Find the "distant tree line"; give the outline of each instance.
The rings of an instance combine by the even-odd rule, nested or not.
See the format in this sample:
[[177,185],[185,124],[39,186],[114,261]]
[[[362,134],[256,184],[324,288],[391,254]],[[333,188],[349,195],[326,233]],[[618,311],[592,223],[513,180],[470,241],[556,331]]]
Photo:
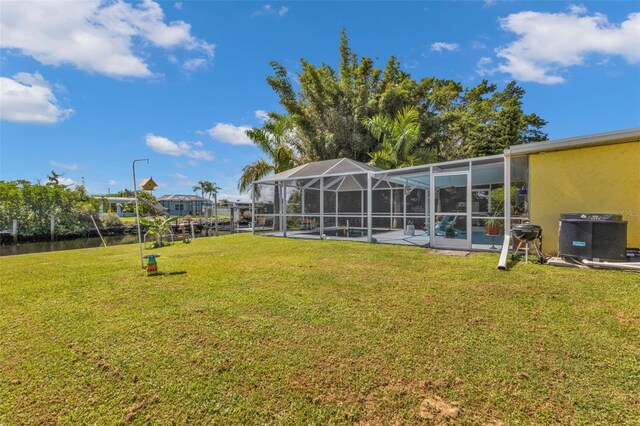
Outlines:
[[[133,197],[133,192],[125,189],[115,193],[93,196],[89,195],[84,185],[64,185],[60,183],[61,174],[52,170],[45,185],[39,182],[33,183],[27,180],[0,181],[0,230],[11,230],[14,218],[18,221],[18,231],[20,236],[29,238],[34,237],[48,236],[50,232],[51,217],[55,217],[55,231],[57,235],[84,233],[95,228],[90,217],[92,214],[98,225],[108,227],[122,224],[115,214],[98,217],[99,207],[102,202],[101,197]],[[151,207],[143,203],[139,203],[140,212],[141,216],[153,216],[158,213]],[[155,204],[158,200],[148,191],[138,191],[138,196]],[[135,212],[135,203],[125,203],[122,208],[122,212]]]
[[50,231],[51,216],[55,216],[56,233],[66,234],[83,232],[93,227],[89,216],[98,212],[99,201],[89,196],[83,185],[77,185],[72,189],[57,182],[60,174],[53,174],[47,184],[33,183],[27,180],[5,181],[0,181],[0,230],[11,230],[13,218],[18,220],[19,234],[23,236],[32,236],[47,235]]
[[301,163],[345,157],[387,168],[497,154],[509,146],[546,140],[548,135],[542,130],[547,122],[534,113],[525,113],[521,107],[525,91],[513,81],[500,90],[497,85],[484,80],[474,87],[467,87],[453,80],[428,77],[417,80],[403,70],[396,57],[390,57],[383,69],[377,68],[371,58],[359,56],[351,50],[345,30],[340,35],[340,62],[337,70],[326,64],[316,66],[300,58],[302,70],[296,77],[297,89],[290,72],[279,62],[270,62],[274,74],[267,76],[267,82],[277,95],[285,114],[272,113],[262,127],[249,130],[246,135],[264,152],[265,158],[245,166],[239,185],[240,191],[246,191],[253,180],[285,170]]

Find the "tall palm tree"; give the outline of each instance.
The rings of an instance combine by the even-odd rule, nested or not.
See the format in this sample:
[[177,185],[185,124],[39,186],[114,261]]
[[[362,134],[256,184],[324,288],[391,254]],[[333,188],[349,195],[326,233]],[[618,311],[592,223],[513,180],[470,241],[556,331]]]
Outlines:
[[199,181],[198,183],[203,195],[206,194],[210,200],[213,195],[214,199],[214,218],[216,237],[218,234],[218,227],[217,196],[218,192],[221,188],[217,186],[217,184],[213,182],[207,181]]
[[203,198],[206,194],[210,200],[212,194],[217,194],[217,192],[220,188],[214,183],[209,181],[200,181],[198,182],[202,191],[203,196]]
[[241,193],[247,192],[251,187],[253,182],[273,173],[279,173],[292,168],[299,164],[299,158],[297,150],[298,146],[295,136],[293,121],[289,116],[275,116],[265,123],[262,128],[253,128],[245,133],[252,141],[256,145],[263,151],[267,158],[258,160],[244,167],[238,184],[238,188]]
[[[201,198],[206,198],[204,197],[208,192],[207,190],[211,184],[211,182],[203,180],[202,181],[198,181],[198,186],[200,189],[201,194]],[[202,206],[201,207],[201,214],[204,209],[204,202],[201,202]]]
[[371,159],[369,163],[384,169],[389,169],[419,164],[428,161],[430,154],[428,150],[416,147],[420,137],[420,119],[419,112],[415,107],[409,106],[397,112],[394,118],[380,114],[364,120],[363,124],[375,138],[381,142],[381,148],[375,152],[369,153]]

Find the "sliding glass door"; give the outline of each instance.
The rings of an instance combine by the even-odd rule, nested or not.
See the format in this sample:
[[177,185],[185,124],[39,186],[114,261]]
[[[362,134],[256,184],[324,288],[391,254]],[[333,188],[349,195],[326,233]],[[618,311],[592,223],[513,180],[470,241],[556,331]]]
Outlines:
[[431,247],[446,248],[471,248],[471,223],[470,199],[471,194],[470,187],[470,173],[466,171],[456,172],[433,173],[431,185],[433,205],[431,222],[433,227],[431,239]]

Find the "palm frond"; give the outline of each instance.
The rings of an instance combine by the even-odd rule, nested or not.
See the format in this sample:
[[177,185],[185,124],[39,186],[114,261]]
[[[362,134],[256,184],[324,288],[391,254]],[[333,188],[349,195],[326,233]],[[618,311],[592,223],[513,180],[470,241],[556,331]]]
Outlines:
[[382,142],[393,133],[393,121],[387,117],[381,114],[379,114],[369,118],[365,119],[363,122],[364,127],[378,140]]
[[265,154],[269,156],[273,155],[273,135],[269,132],[264,129],[258,128],[254,128],[246,131],[245,134],[250,138],[252,142],[262,150]]
[[244,167],[242,175],[239,180],[238,187],[241,192],[246,192],[250,189],[252,182],[264,177],[271,173],[278,173],[292,168],[298,165],[300,157],[298,150],[303,146],[297,140],[297,136],[294,117],[272,114],[267,122],[265,122],[262,128],[256,128],[246,131],[247,136],[265,153],[268,158],[259,160]]
[[383,168],[393,168],[402,166],[409,162],[413,162],[417,157],[412,154],[420,137],[420,115],[418,109],[414,107],[406,107],[397,112],[393,118],[379,114],[362,122],[368,131],[377,139],[381,141],[383,146],[380,150],[370,154],[372,159],[370,163]]
[[390,144],[385,143],[381,149],[371,153],[369,153],[370,160],[369,163],[370,164],[383,169],[390,169],[396,167],[397,159],[393,150]]
[[244,167],[238,184],[238,188],[241,193],[245,193],[248,192],[252,185],[252,183],[274,172],[274,167],[267,162],[263,159],[254,162]]

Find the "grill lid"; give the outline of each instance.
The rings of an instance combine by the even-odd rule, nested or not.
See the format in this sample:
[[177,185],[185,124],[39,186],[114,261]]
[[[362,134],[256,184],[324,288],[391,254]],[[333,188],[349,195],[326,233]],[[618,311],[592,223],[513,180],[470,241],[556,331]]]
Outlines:
[[542,235],[542,230],[541,226],[532,224],[517,224],[512,227],[512,234],[516,239],[526,241],[530,241],[538,239]]
[[511,228],[515,231],[531,232],[532,231],[541,231],[541,226],[533,224],[516,224]]

